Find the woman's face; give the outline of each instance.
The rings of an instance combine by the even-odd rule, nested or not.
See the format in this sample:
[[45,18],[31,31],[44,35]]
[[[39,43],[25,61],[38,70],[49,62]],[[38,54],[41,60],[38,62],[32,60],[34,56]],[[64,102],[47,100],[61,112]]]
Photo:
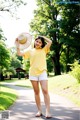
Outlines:
[[42,45],[42,41],[39,39],[37,39],[37,41],[36,39],[34,43],[35,47],[35,48],[40,49]]

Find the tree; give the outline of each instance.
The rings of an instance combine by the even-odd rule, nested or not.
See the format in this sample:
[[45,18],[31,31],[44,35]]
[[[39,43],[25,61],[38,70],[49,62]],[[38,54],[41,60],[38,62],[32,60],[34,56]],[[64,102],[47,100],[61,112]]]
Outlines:
[[22,57],[17,55],[16,50],[16,48],[15,47],[11,47],[10,50],[11,61],[10,66],[16,69],[16,68],[21,67],[22,67]]
[[[10,76],[11,79],[11,76],[16,74],[16,69],[18,68],[22,68],[22,58],[18,58],[18,55],[17,57],[15,47],[11,47],[13,48],[10,48],[10,55],[11,59],[10,66],[7,70],[7,72],[6,72],[8,76]],[[14,77],[15,77],[15,76],[14,75]]]
[[21,5],[26,5],[27,3],[22,0],[0,0],[0,11],[4,12],[8,12],[12,14],[13,16],[14,14],[17,10],[17,8]]
[[69,63],[73,63],[75,59],[80,59],[80,52],[79,48],[80,50],[80,46],[79,31],[79,5],[77,4],[66,4],[62,5],[58,5],[58,9],[60,9],[60,13],[61,17],[60,24],[59,22],[60,33],[59,35],[61,40],[60,41],[62,44],[63,42],[63,48],[65,45],[65,49],[63,49],[64,52],[66,57],[65,61],[66,65],[66,71],[67,73],[70,69]]
[[4,42],[2,41],[0,41],[0,79],[3,80],[4,79],[3,75],[4,69],[8,69],[9,65],[10,65],[10,55],[9,51],[6,46]]
[[71,70],[71,72],[70,73],[76,78],[79,83],[80,83],[80,62],[79,64],[80,61],[76,60],[75,60],[73,64],[70,64]]
[[54,68],[52,60],[50,56],[50,54],[48,54],[47,57],[47,68],[48,76],[50,72],[53,72],[53,66]]
[[4,35],[3,31],[0,26],[0,41],[3,41],[1,40],[5,41],[6,39]]
[[11,77],[16,74],[16,69],[15,71],[14,67],[9,67],[8,69],[4,70],[4,74],[3,72],[4,76],[7,76],[11,81]]
[[[30,26],[31,26],[31,30],[35,36],[38,35],[46,35],[52,39],[53,43],[51,47],[51,52],[52,50],[51,57],[54,65],[54,69],[55,75],[57,75],[61,74],[61,71],[60,66],[61,68],[60,62],[60,58],[63,52],[65,52],[64,53],[66,57],[65,61],[66,67],[66,71],[70,70],[69,69],[68,63],[72,62],[74,61],[74,57],[73,60],[72,57],[71,53],[73,52],[73,56],[75,56],[76,53],[75,50],[76,49],[77,53],[76,57],[79,58],[79,54],[80,52],[79,47],[80,49],[80,44],[77,43],[80,43],[79,34],[79,5],[75,4],[73,5],[67,4],[67,5],[65,4],[66,0],[62,2],[64,2],[64,4],[56,4],[60,2],[59,0],[53,0],[55,1],[49,0],[38,0],[37,3],[38,8],[34,12],[34,18],[31,23]],[[77,49],[75,48],[79,48]]]
[[29,60],[24,60],[23,58],[23,67],[26,72],[26,74],[30,75],[29,74],[30,62]]
[[[26,5],[28,3],[24,2],[24,0],[0,0],[0,16],[2,16],[4,12],[5,14],[8,13],[13,17],[15,16],[15,18],[18,18],[16,13],[19,6],[22,5]],[[3,31],[2,30],[0,25],[0,39],[3,40],[1,38],[7,39],[4,37],[3,38],[4,34],[3,36]]]
[[10,66],[15,68],[15,69],[22,66],[21,63],[22,62],[18,59],[16,58],[18,57],[14,56],[11,58],[11,65]]
[[31,27],[32,32],[35,34],[46,35],[51,38],[53,42],[52,45],[52,52],[51,57],[54,65],[54,69],[55,75],[61,74],[60,71],[60,61],[59,63],[60,57],[60,53],[61,43],[59,43],[58,34],[59,30],[58,27],[58,23],[57,19],[58,13],[57,8],[53,5],[53,1],[49,0],[48,1],[44,0],[39,0],[38,2],[37,0],[38,9],[34,11],[34,18],[31,23],[30,25]]

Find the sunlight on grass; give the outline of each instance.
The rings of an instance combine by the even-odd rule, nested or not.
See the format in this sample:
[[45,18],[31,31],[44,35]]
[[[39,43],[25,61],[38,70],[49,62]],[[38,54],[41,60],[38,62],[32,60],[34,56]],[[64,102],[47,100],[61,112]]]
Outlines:
[[14,79],[8,80],[0,81],[0,83],[3,83],[8,82],[6,83],[10,82],[8,83],[14,82],[18,80],[17,78],[12,78]]
[[52,90],[53,88],[60,87],[65,88],[70,87],[74,84],[77,84],[77,80],[71,76],[67,74],[63,75],[59,75],[54,77],[50,77],[48,81],[49,81],[49,90]]
[[80,106],[80,85],[75,78],[68,74],[64,74],[66,75],[62,75],[56,76],[51,78],[50,76],[49,80],[48,84],[49,83],[48,87],[49,85],[49,91],[53,92],[54,94],[58,94],[64,96],[68,98],[72,101],[79,106]]
[[17,95],[15,91],[5,86],[1,85],[0,88],[0,110],[6,110],[6,109],[10,107],[8,106],[11,106],[13,104],[17,97]]

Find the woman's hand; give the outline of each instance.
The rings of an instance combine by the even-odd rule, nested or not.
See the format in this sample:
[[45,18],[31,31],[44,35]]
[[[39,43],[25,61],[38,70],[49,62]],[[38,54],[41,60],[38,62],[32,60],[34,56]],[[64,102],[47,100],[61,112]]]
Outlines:
[[52,43],[52,40],[51,40],[45,36],[40,36],[44,38],[47,44],[48,45],[46,45],[49,49]]
[[47,43],[52,44],[52,40],[51,40],[45,36],[40,36],[44,38]]

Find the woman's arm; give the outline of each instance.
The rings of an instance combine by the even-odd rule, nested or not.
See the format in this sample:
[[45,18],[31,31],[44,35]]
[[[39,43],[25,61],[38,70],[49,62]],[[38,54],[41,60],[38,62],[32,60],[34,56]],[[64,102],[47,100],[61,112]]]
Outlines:
[[19,46],[19,42],[17,38],[16,38],[15,42],[17,49],[17,55],[20,56],[24,56],[24,53],[21,52]]
[[19,47],[18,49],[17,47],[17,55],[20,56],[24,56],[24,53],[21,52]]
[[52,40],[51,40],[48,38],[44,36],[42,36],[45,40],[47,44],[47,46],[49,49],[52,43]]

